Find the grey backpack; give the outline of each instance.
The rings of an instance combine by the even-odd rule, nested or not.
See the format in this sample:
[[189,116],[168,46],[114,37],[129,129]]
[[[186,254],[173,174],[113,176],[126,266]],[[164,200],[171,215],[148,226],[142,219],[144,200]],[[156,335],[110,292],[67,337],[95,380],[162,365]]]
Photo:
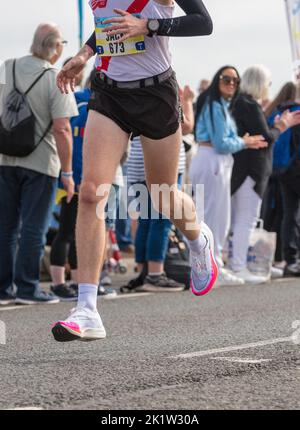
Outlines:
[[33,114],[26,97],[29,93],[40,80],[49,69],[45,69],[37,79],[32,84],[24,94],[17,89],[16,82],[16,60],[13,61],[13,89],[7,96],[4,102],[2,114],[0,121],[0,153],[8,156],[25,157],[31,154],[44,139],[52,125],[52,121],[49,126],[39,141],[36,143],[35,134],[35,124],[36,120]]

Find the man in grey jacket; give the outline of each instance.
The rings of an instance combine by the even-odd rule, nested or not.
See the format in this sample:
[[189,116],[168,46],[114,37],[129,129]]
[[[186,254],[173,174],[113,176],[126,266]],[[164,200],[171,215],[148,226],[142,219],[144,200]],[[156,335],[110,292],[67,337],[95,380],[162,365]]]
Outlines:
[[[14,300],[17,304],[58,303],[57,298],[42,291],[39,286],[39,277],[40,263],[43,253],[45,238],[54,201],[60,169],[62,172],[62,180],[70,202],[74,192],[74,184],[72,176],[72,136],[69,118],[78,115],[76,103],[73,95],[62,95],[56,85],[57,70],[53,67],[62,54],[65,43],[58,28],[53,24],[41,24],[35,32],[30,55],[16,60],[16,86],[19,91],[25,92],[45,69],[49,69],[28,95],[27,99],[36,120],[35,138],[38,143],[48,128],[49,130],[37,147],[29,156],[23,158],[0,155],[0,305],[10,304]],[[0,116],[4,100],[13,88],[12,72],[12,60],[5,61],[6,85],[0,85]],[[16,298],[11,292],[17,287]]]

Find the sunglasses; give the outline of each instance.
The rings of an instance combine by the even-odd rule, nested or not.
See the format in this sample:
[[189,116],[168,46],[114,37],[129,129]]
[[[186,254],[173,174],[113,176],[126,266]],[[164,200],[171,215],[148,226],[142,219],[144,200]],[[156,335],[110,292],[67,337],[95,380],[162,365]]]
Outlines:
[[233,84],[235,86],[239,86],[240,82],[240,79],[236,77],[226,76],[227,75],[222,75],[221,74],[220,79],[226,86],[230,86],[228,85]]

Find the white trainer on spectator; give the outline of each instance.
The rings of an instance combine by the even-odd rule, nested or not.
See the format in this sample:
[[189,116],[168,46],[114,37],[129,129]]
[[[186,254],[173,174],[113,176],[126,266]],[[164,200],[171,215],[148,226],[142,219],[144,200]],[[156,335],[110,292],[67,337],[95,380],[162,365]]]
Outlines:
[[224,268],[220,268],[222,269],[219,269],[219,276],[217,282],[217,287],[226,286],[240,286],[245,284],[245,280],[237,276],[230,271]]
[[271,279],[278,279],[283,278],[284,274],[284,270],[280,268],[276,267],[273,266],[271,269]]
[[238,272],[234,272],[234,275],[238,277],[243,279],[246,284],[250,284],[255,285],[263,284],[269,281],[270,277],[266,276],[259,276],[252,273],[247,269],[245,269],[243,270]]

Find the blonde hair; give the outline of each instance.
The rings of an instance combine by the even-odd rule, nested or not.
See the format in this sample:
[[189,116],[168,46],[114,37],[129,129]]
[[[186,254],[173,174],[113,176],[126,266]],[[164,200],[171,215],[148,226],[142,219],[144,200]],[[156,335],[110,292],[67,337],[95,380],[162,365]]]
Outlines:
[[256,100],[262,100],[267,98],[268,96],[269,87],[271,82],[271,73],[265,66],[261,65],[254,65],[247,69],[243,75],[240,88],[242,92],[247,94],[251,96]]

